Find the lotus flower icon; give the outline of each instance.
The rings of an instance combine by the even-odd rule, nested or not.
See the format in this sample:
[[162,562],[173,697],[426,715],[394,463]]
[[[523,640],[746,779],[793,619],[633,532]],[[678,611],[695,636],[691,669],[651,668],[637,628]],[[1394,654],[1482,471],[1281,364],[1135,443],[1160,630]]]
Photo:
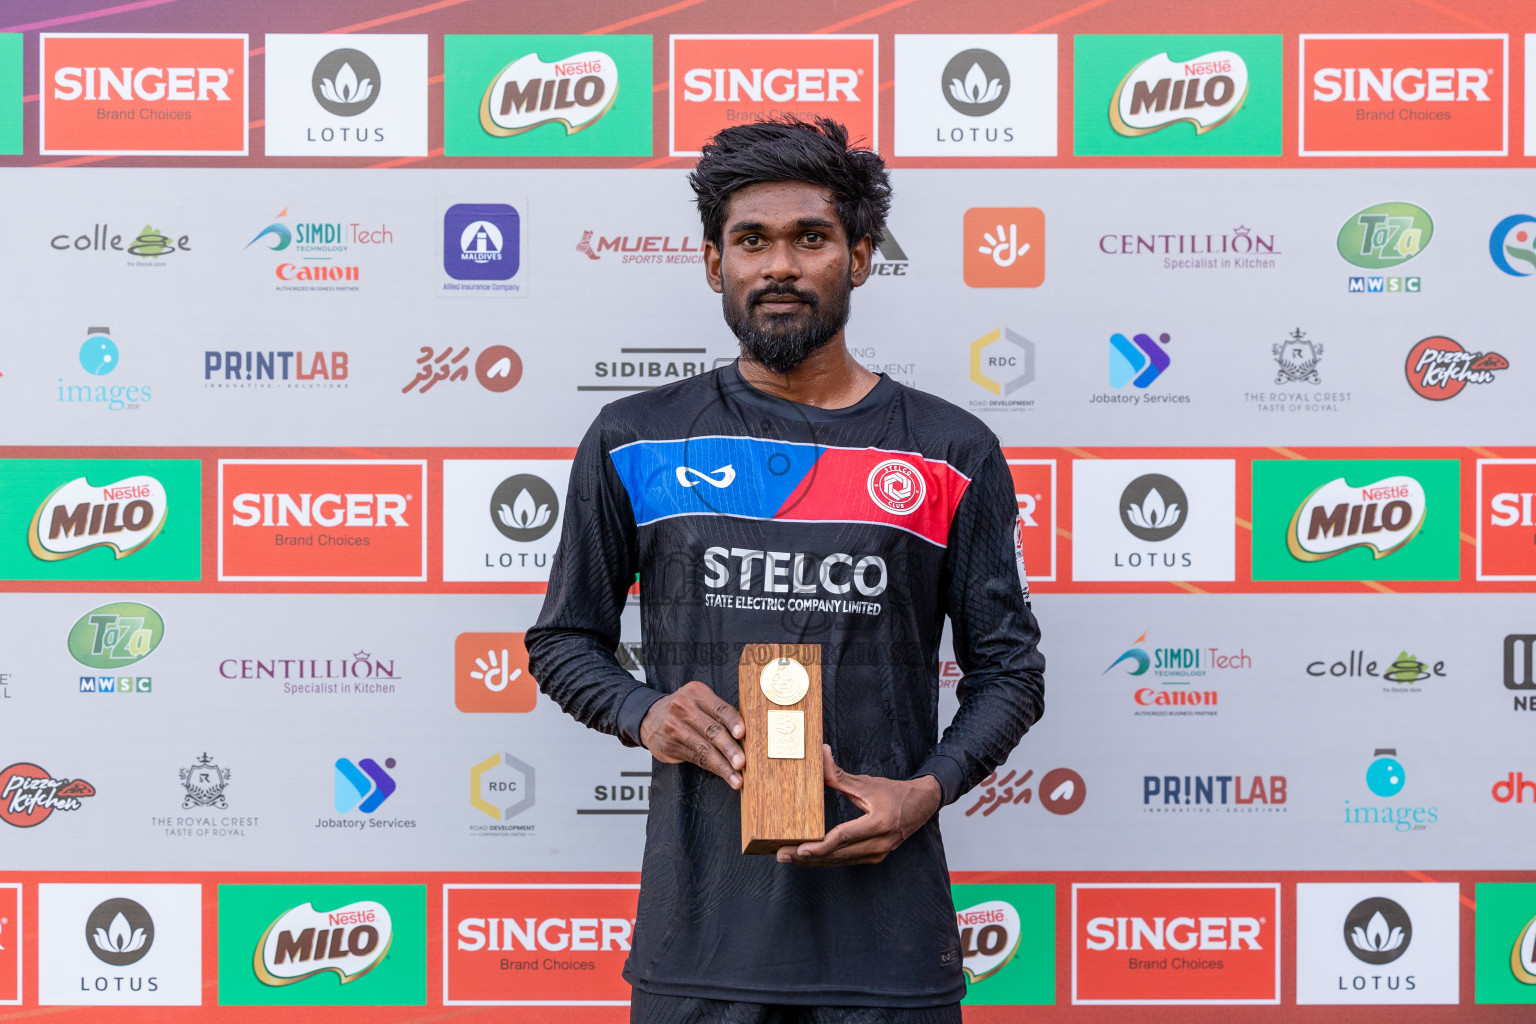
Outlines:
[[134,952],[144,947],[147,941],[146,932],[141,928],[132,928],[123,913],[118,912],[113,918],[106,929],[96,928],[93,935],[93,941],[99,950],[108,953],[124,954]]
[[1357,925],[1351,930],[1351,941],[1360,951],[1374,953],[1384,953],[1396,950],[1404,944],[1405,936],[1401,927],[1390,926],[1379,910],[1371,916],[1364,929]]
[[327,100],[342,105],[354,105],[367,101],[374,91],[373,83],[366,77],[360,79],[349,63],[343,63],[333,78],[321,78],[321,92]]
[[1126,514],[1136,526],[1149,530],[1167,529],[1177,524],[1183,512],[1177,503],[1167,503],[1155,486],[1148,493],[1140,505],[1132,503],[1127,506]]
[[1003,88],[1001,80],[997,78],[989,78],[978,63],[973,63],[966,74],[963,83],[960,79],[950,78],[949,95],[958,103],[974,105],[993,102],[1001,95]]
[[537,504],[527,489],[521,489],[510,506],[504,503],[499,506],[497,515],[500,522],[511,529],[527,530],[539,528],[549,522],[552,514],[550,507],[546,504]]

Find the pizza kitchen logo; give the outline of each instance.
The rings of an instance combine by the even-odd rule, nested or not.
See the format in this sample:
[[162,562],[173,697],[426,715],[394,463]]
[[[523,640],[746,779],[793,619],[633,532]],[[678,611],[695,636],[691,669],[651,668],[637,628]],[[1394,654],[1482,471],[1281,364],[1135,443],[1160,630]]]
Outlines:
[[1459,395],[1468,384],[1481,385],[1492,383],[1498,372],[1509,368],[1509,360],[1496,352],[1468,352],[1456,341],[1447,337],[1435,336],[1421,340],[1410,349],[1405,364],[1405,373],[1409,385],[1420,397],[1434,401],[1444,401]]
[[1364,486],[1350,485],[1345,477],[1337,477],[1319,487],[1306,497],[1293,514],[1287,534],[1287,547],[1294,557],[1305,562],[1321,561],[1357,548],[1369,548],[1377,560],[1398,551],[1416,536],[1423,524],[1427,509],[1426,492],[1418,480],[1405,474],[1386,478]]
[[19,762],[0,770],[0,819],[12,826],[23,828],[34,827],[44,822],[56,811],[68,813],[82,809],[84,799],[96,796],[96,791],[90,783],[82,779],[55,778],[48,771],[33,763]]

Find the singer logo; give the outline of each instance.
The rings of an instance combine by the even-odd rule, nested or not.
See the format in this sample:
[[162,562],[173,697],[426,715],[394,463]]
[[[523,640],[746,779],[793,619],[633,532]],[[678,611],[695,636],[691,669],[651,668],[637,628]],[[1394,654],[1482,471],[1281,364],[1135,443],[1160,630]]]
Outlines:
[[826,115],[847,127],[851,138],[870,149],[878,150],[878,85],[877,36],[833,35],[797,36],[707,36],[675,35],[671,37],[671,156],[697,156],[713,134],[731,125],[762,120],[777,115],[793,115],[807,120]]
[[631,991],[621,972],[631,946],[639,885],[624,883],[598,884],[542,884],[444,885],[444,1004],[451,1005],[568,1006],[628,1006]]
[[420,581],[426,579],[426,468],[423,460],[221,460],[219,466],[219,579],[228,580]]
[[1299,152],[1303,156],[1502,156],[1508,152],[1507,35],[1301,35],[1300,44]]
[[21,1003],[22,921],[21,884],[0,885],[0,1005]]
[[1046,582],[1055,580],[1055,544],[1056,462],[1051,460],[1008,459],[1019,510],[1019,522],[1015,555],[1021,560],[1031,582]]
[[1168,1003],[1277,1004],[1279,1000],[1280,939],[1279,884],[1135,885],[1085,883],[1073,885],[1073,1004],[1147,1004]]
[[1041,286],[1045,277],[1045,218],[1042,210],[1035,208],[971,208],[966,211],[963,221],[963,276],[967,285],[974,288],[1020,288]]
[[1287,540],[1292,556],[1304,561],[1321,561],[1357,547],[1369,547],[1377,559],[1387,556],[1412,540],[1423,523],[1427,506],[1425,490],[1418,480],[1408,476],[1393,476],[1362,487],[1351,485],[1342,477],[1331,480],[1309,494],[1293,515]]
[[1536,459],[1479,459],[1477,465],[1477,578],[1481,580],[1536,581]]
[[529,712],[534,709],[537,696],[537,684],[528,672],[528,658],[522,633],[460,633],[455,642],[455,704],[459,711],[468,713]]
[[243,35],[153,35],[43,34],[41,38],[40,152],[44,154],[245,155],[247,151],[247,37]]

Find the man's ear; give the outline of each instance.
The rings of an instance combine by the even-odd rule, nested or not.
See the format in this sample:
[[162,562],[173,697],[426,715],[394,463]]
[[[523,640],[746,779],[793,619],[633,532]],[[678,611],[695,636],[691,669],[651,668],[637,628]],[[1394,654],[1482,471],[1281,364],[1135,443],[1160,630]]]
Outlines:
[[867,281],[872,267],[873,245],[871,237],[867,235],[850,248],[850,276],[853,287],[859,287]]
[[723,293],[723,280],[721,272],[721,250],[713,243],[707,240],[703,244],[703,260],[707,282],[713,291],[717,293]]

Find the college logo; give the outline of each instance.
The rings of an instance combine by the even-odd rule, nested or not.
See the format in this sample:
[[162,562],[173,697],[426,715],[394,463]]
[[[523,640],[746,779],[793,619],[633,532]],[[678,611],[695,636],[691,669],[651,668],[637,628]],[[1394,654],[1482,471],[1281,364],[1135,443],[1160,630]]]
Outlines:
[[824,115],[847,127],[850,139],[878,153],[879,78],[876,35],[799,35],[726,36],[671,35],[670,156],[700,156],[703,144],[728,125],[764,120],[773,116],[792,115],[808,121]]
[[265,153],[270,156],[425,156],[427,152],[427,35],[347,34],[347,46],[337,47],[338,37],[326,34],[266,34],[265,39]]
[[17,883],[0,884],[0,1005],[18,1005],[22,1002],[21,971],[23,952],[23,927],[21,893],[21,885]]
[[895,153],[899,156],[1055,156],[1057,151],[1057,37],[1053,35],[895,35],[896,74]]
[[202,1003],[201,978],[202,886],[195,884],[44,884],[38,886],[39,924],[38,1002],[42,1005],[160,1006],[167,1005],[196,1006]]
[[[568,485],[571,460],[447,460],[443,463],[444,506],[443,573],[445,581],[546,581],[560,535],[562,500]],[[715,479],[705,479],[710,486],[721,486]]]
[[446,35],[444,45],[444,143],[448,156],[650,156],[652,152],[652,36],[604,35],[598,48],[592,37],[563,35]]
[[1300,35],[1299,154],[1305,156],[1501,156],[1507,154],[1507,35],[1309,35]]
[[1452,883],[1298,883],[1297,888],[1297,1001],[1301,1004],[1455,1004],[1459,999],[1460,885]]
[[1276,884],[1141,884],[1081,883],[1073,885],[1072,934],[1073,1004],[1278,1004],[1280,1000],[1280,886]]
[[426,460],[219,460],[219,579],[229,580],[423,581],[426,577]]
[[41,97],[38,151],[43,154],[101,154],[243,156],[247,151],[247,39],[246,35],[98,34],[42,34],[40,38]]
[[13,826],[25,828],[34,827],[45,821],[56,811],[71,812],[81,810],[84,799],[97,795],[94,787],[85,780],[56,778],[36,764],[18,762],[0,770],[0,819]]
[[221,1005],[425,1005],[425,886],[402,885],[220,885],[218,899],[219,927],[219,1000]]
[[1496,372],[1509,368],[1509,361],[1496,352],[1467,352],[1459,343],[1447,337],[1435,336],[1420,340],[1408,353],[1405,368],[1408,383],[1421,397],[1436,401],[1442,401],[1456,396],[1469,384],[1485,384],[1494,382]]
[[1474,921],[1476,949],[1474,971],[1477,1004],[1536,1004],[1536,883],[1477,883],[1475,891],[1477,910]]
[[90,233],[73,236],[65,232],[50,238],[50,247],[57,251],[124,252],[136,258],[129,261],[128,266],[167,266],[160,258],[173,253],[191,251],[189,236],[184,234],[177,237],[171,236],[148,224],[124,246],[122,233],[113,233],[107,223],[93,224]]
[[1253,578],[1259,580],[1453,580],[1459,577],[1459,465],[1453,460],[1258,460],[1253,463]]
[[960,884],[951,887],[960,939],[961,965],[968,985],[964,1005],[1049,1005],[1055,1002],[1055,887],[1051,885],[995,884],[978,885]]
[[1236,468],[1232,460],[1087,460],[1073,460],[1073,578],[1079,580],[1232,580],[1235,573],[1235,546]]
[[1074,38],[1074,152],[1078,155],[1281,155],[1281,36],[1155,35],[1081,35]]
[[535,708],[538,690],[537,684],[528,672],[528,657],[522,633],[460,633],[455,640],[455,705],[461,712],[529,712]]
[[1479,459],[1477,465],[1477,578],[1481,580],[1536,580],[1536,483],[1536,459]]
[[1026,594],[1027,598],[1027,580],[1050,582],[1056,579],[1055,505],[1056,501],[1056,460],[1010,459],[1008,463],[1019,508],[1019,520],[1016,530],[1016,555],[1021,565],[1021,573],[1027,566]]
[[574,883],[481,885],[446,884],[443,888],[445,930],[444,947],[444,1005],[571,1006],[628,1006],[631,988],[621,974],[632,942],[639,886],[632,883],[579,884],[582,876],[573,874]]
[[963,218],[963,277],[967,285],[974,288],[1029,288],[1041,286],[1045,278],[1045,216],[1039,208],[989,208],[969,208]]
[[442,283],[441,293],[468,292],[523,294],[524,282],[511,283],[521,270],[522,219],[517,209],[510,205],[498,203],[462,203],[449,206],[443,215],[443,266],[445,274],[456,283]]
[[1421,660],[1405,650],[1401,651],[1378,672],[1380,663],[1375,660],[1368,660],[1364,650],[1350,650],[1345,658],[1330,662],[1321,659],[1310,662],[1305,669],[1310,677],[1379,678],[1394,685],[1383,688],[1385,692],[1422,692],[1413,689],[1416,683],[1432,678],[1442,678],[1446,676],[1445,661],[1439,660],[1432,663]]

